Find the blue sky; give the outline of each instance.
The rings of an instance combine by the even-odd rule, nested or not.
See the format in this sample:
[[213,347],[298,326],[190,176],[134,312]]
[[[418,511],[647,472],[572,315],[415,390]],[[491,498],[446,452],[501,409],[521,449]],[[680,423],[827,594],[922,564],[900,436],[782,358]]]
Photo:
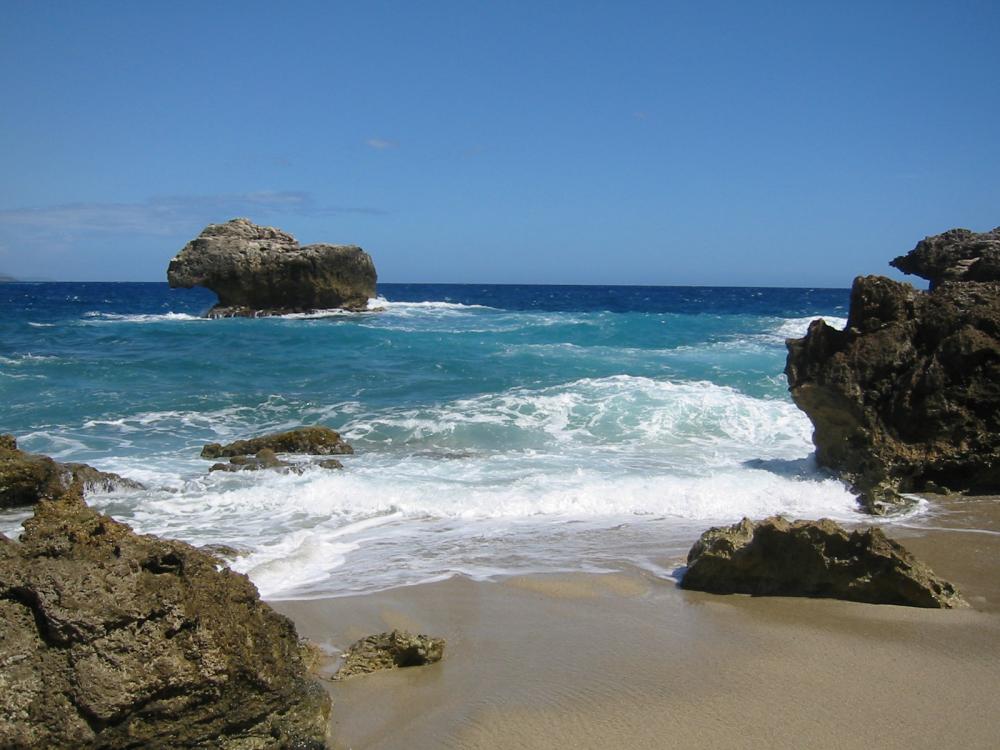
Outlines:
[[1000,2],[435,2],[407,3],[261,2],[57,2],[2,0],[0,7],[0,272],[62,280],[163,280],[168,259],[205,225],[241,215],[288,230],[303,242],[356,242],[372,252],[382,281],[847,286],[858,273],[888,273],[887,261],[926,235],[960,225],[983,232],[1000,223]]

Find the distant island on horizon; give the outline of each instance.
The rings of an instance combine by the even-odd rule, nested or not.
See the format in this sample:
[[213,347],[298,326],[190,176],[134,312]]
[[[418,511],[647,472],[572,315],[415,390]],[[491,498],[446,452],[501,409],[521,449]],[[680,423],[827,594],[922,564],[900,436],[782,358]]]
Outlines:
[[73,281],[59,282],[50,278],[40,277],[28,277],[24,278],[16,277],[6,274],[0,273],[0,283],[116,283],[114,282],[81,282]]

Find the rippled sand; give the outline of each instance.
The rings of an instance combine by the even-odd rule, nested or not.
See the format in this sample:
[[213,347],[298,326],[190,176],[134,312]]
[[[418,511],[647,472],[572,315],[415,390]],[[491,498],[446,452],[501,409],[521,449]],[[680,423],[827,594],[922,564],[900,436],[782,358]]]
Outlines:
[[[715,596],[679,590],[674,583],[634,569],[611,575],[561,575],[522,577],[483,584],[460,578],[363,596],[274,604],[295,620],[302,634],[333,650],[363,635],[396,627],[445,636],[449,640],[445,660],[437,665],[329,683],[335,702],[331,725],[337,748],[751,748],[995,748],[1000,731],[1000,498],[935,502],[935,511],[913,526],[891,531],[938,572],[959,585],[973,609],[942,611],[819,600]],[[664,558],[665,569],[679,560]]]

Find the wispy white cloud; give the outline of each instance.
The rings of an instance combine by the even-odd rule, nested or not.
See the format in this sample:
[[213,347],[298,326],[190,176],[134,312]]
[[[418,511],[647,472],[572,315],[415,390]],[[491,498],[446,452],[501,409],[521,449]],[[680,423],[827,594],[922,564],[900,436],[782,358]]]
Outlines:
[[376,150],[385,150],[395,148],[399,145],[396,141],[375,137],[365,140],[366,145]]
[[386,214],[379,208],[324,205],[318,203],[309,193],[290,191],[265,191],[252,193],[197,196],[162,196],[135,203],[85,202],[0,210],[0,228],[13,231],[22,230],[33,234],[120,233],[155,235],[169,235],[190,229],[191,224],[218,222],[237,216],[246,216],[256,219],[276,214],[319,216],[342,214]]

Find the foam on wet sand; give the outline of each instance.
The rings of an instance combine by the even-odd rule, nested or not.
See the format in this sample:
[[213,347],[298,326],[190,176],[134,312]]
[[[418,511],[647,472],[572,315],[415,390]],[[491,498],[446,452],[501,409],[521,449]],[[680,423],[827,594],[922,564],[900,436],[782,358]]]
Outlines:
[[815,748],[992,747],[1000,733],[1000,702],[996,691],[1000,662],[1000,498],[938,500],[927,515],[892,531],[910,550],[960,587],[973,609],[940,611],[824,600],[713,595],[679,590],[673,581],[634,568],[607,575],[577,573],[514,577],[486,583],[459,578],[360,596],[274,603],[294,619],[301,633],[319,643],[330,654],[368,633],[398,627],[448,638],[447,659],[430,667],[385,673],[329,685],[334,697],[333,728],[338,748],[601,748],[728,747]]

